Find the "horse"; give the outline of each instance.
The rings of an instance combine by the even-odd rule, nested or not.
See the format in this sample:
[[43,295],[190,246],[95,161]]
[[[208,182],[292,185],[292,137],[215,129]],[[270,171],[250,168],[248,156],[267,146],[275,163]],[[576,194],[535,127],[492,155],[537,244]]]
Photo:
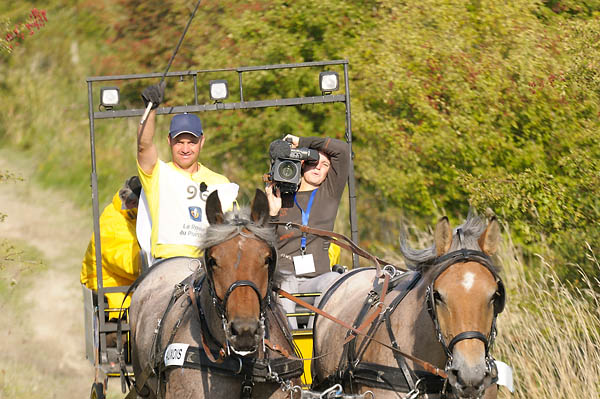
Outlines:
[[268,202],[265,194],[258,189],[250,208],[236,209],[224,214],[216,191],[207,196],[206,215],[209,223],[201,246],[204,250],[204,263],[200,265],[200,259],[182,258],[165,259],[151,267],[132,295],[130,310],[130,320],[135,394],[144,398],[277,398],[290,397],[280,388],[284,382],[298,384],[303,370],[302,361],[297,359],[286,320],[277,304],[273,289],[276,262],[275,231],[269,224]]
[[378,398],[481,398],[496,398],[497,369],[490,352],[496,333],[496,317],[503,310],[506,290],[490,257],[497,251],[500,237],[499,224],[494,217],[489,223],[470,212],[464,224],[452,231],[447,217],[439,219],[434,232],[434,245],[425,250],[413,250],[403,238],[400,248],[409,269],[405,273],[386,266],[380,276],[375,268],[359,268],[345,274],[323,294],[320,307],[325,312],[358,330],[353,331],[322,317],[317,317],[314,329],[313,389],[339,383],[348,392],[364,393],[368,389]]

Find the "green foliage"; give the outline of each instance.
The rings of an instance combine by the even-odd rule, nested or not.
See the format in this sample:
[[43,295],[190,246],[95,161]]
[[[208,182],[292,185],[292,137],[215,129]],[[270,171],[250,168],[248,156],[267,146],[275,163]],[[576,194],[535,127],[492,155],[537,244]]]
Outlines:
[[[558,256],[558,264],[569,262],[587,264],[576,242],[586,239],[596,248],[599,242],[597,233],[600,219],[598,177],[600,173],[598,137],[598,88],[595,69],[598,53],[597,27],[594,21],[550,21],[545,25],[534,15],[537,10],[528,2],[453,2],[443,5],[436,2],[422,2],[417,6],[383,1],[378,12],[383,21],[375,32],[358,45],[358,68],[361,72],[355,83],[362,95],[354,120],[355,129],[364,134],[357,135],[358,179],[372,185],[404,212],[430,217],[441,207],[453,214],[465,214],[469,204],[481,209],[490,207],[508,222],[530,253],[551,248]],[[380,90],[367,90],[376,80]],[[569,275],[572,268],[566,267],[561,275]]]
[[[246,2],[209,0],[203,1],[170,70],[196,70],[331,59],[350,59],[352,115],[361,244],[372,249],[395,248],[404,217],[423,227],[443,212],[458,222],[471,205],[481,210],[489,208],[511,226],[515,241],[522,245],[526,254],[542,253],[558,267],[559,276],[578,279],[569,263],[576,263],[592,275],[597,273],[579,248],[586,240],[595,251],[600,244],[599,161],[600,30],[597,1],[566,0],[495,2],[486,0],[404,3],[391,0],[307,0],[303,1],[255,0]],[[69,7],[47,6],[48,24],[1,63],[0,102],[0,141],[39,156],[38,176],[44,184],[71,187],[81,203],[89,204],[89,163],[86,76],[164,71],[196,2],[124,0],[72,0]],[[296,108],[220,112],[201,115],[208,137],[201,161],[241,184],[243,196],[250,197],[268,168],[268,142],[286,134],[344,136],[344,107],[313,106]],[[135,120],[97,122],[96,132],[101,204],[107,201],[125,177],[135,173]],[[245,100],[318,95],[317,70],[308,68],[297,71],[244,73]],[[182,105],[194,102],[192,81],[168,79],[165,105]],[[119,83],[125,107],[142,107],[139,92],[151,81]],[[237,101],[237,72],[224,72],[206,74],[206,80],[225,77],[230,83],[231,101]],[[208,103],[205,79],[199,81],[199,103]],[[8,19],[34,5],[26,3],[17,11],[0,8]],[[158,118],[159,132],[167,132],[168,118]],[[159,139],[161,156],[168,157],[163,138]]]

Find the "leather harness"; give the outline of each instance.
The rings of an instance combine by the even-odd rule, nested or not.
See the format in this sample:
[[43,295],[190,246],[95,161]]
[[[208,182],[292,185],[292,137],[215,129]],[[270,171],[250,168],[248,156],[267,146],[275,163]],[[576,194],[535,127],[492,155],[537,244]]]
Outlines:
[[[463,248],[434,259],[431,264],[440,265],[427,289],[426,305],[436,329],[437,337],[448,358],[446,371],[452,363],[452,350],[455,344],[464,339],[479,339],[485,344],[486,364],[496,379],[495,365],[489,351],[496,335],[496,317],[503,310],[505,303],[505,292],[503,284],[488,256],[480,251],[468,250]],[[320,381],[314,380],[312,385],[318,389],[336,383],[348,384],[357,383],[374,388],[379,388],[399,392],[423,394],[436,393],[445,395],[446,379],[441,373],[417,370],[411,370],[406,363],[407,356],[400,352],[391,324],[391,316],[403,299],[422,279],[422,274],[417,271],[409,271],[393,277],[387,287],[375,277],[372,289],[367,296],[353,324],[353,330],[362,324],[370,309],[382,302],[386,294],[395,291],[397,295],[372,323],[362,342],[357,348],[356,331],[348,330],[337,372]],[[468,331],[459,333],[447,345],[441,332],[433,299],[433,285],[440,274],[456,263],[474,260],[488,269],[494,277],[498,286],[494,308],[494,315],[490,335],[486,336],[479,331]],[[371,339],[383,324],[385,324],[397,367],[362,361],[362,357],[373,339]],[[366,270],[374,270],[374,268],[361,268],[349,272],[336,281],[322,297],[320,304],[321,309],[340,285],[350,277]]]
[[[240,398],[252,398],[252,389],[254,384],[272,380],[273,376],[278,376],[283,379],[290,379],[299,377],[303,372],[303,363],[301,359],[284,357],[269,358],[268,351],[264,352],[264,358],[259,358],[255,356],[240,356],[234,353],[227,354],[225,350],[209,332],[204,313],[197,299],[207,275],[203,274],[196,278],[193,274],[175,286],[170,300],[160,320],[164,320],[176,302],[187,292],[190,296],[187,306],[182,315],[171,331],[168,342],[164,347],[160,345],[163,328],[163,324],[159,322],[152,347],[151,360],[137,379],[133,389],[127,394],[126,399],[133,399],[139,389],[143,388],[148,378],[156,375],[158,382],[156,393],[157,397],[161,397],[160,384],[164,383],[165,373],[169,368],[178,367],[205,370],[221,375],[243,377]],[[166,349],[172,343],[183,316],[190,307],[194,308],[200,323],[202,332],[201,347],[189,346],[185,354],[183,365],[179,366],[165,366],[163,360]],[[272,314],[278,329],[283,326],[278,316],[278,312],[273,309],[273,301],[269,301],[266,311]],[[292,338],[287,329],[282,329],[290,347],[293,347]],[[267,340],[269,330],[266,327]],[[211,346],[219,349],[214,350]]]

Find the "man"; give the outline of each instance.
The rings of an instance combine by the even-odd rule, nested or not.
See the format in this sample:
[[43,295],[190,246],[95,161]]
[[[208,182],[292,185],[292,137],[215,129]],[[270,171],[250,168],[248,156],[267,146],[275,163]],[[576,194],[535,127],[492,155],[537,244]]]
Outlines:
[[212,171],[198,161],[200,152],[206,140],[200,119],[194,114],[178,114],[172,118],[167,139],[171,152],[172,162],[166,163],[158,159],[157,149],[153,141],[155,131],[156,109],[163,99],[164,85],[154,85],[145,89],[142,94],[145,104],[152,102],[153,106],[145,123],[138,128],[137,155],[138,172],[147,201],[151,222],[151,254],[154,259],[167,258],[178,256],[199,257],[201,252],[198,247],[207,224],[205,212],[205,200],[213,190],[218,189],[223,210],[230,209],[237,195],[238,186],[232,183],[225,177]]
[[[301,182],[294,198],[294,206],[290,208],[283,208],[280,193],[274,191],[273,182],[267,185],[266,192],[269,200],[271,221],[290,222],[307,225],[314,228],[333,231],[338,208],[348,176],[350,159],[348,144],[338,139],[315,137],[300,137],[289,135],[284,140],[291,141],[292,148],[304,147],[319,150],[319,161],[314,163],[303,162]],[[289,292],[321,292],[339,277],[339,273],[331,272],[329,254],[330,243],[325,239],[308,234],[304,236],[297,230],[288,230],[279,224],[277,228],[279,238],[278,247],[279,260],[278,269],[284,276],[281,288]],[[282,304],[287,313],[295,311],[295,303],[283,299]],[[291,328],[297,328],[295,319],[290,319]]]
[[[114,196],[112,201],[103,211],[100,217],[100,243],[102,254],[102,279],[104,287],[128,286],[132,284],[140,274],[140,249],[137,242],[135,230],[138,201],[141,189],[141,185],[137,175],[126,180],[125,184]],[[80,276],[81,283],[93,290],[97,289],[96,259],[95,250],[95,239],[93,233],[83,260]],[[106,296],[109,308],[120,308],[124,297],[124,293],[107,293]],[[118,318],[118,312],[110,312],[109,318]],[[123,307],[129,307],[129,299],[128,298]]]

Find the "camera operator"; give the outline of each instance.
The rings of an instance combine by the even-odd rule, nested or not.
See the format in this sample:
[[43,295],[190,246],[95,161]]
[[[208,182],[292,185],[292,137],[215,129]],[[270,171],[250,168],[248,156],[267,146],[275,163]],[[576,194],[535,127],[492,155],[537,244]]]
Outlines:
[[[294,195],[292,207],[282,207],[282,197],[275,181],[267,184],[266,191],[269,201],[271,221],[298,223],[319,229],[331,231],[333,230],[339,204],[348,177],[350,158],[348,144],[341,140],[324,137],[300,137],[288,135],[283,139],[291,143],[291,148],[305,147],[319,151],[319,162],[303,161],[301,181],[298,190]],[[322,292],[341,274],[331,271],[328,251],[330,244],[328,240],[309,234],[302,235],[299,230],[289,230],[278,224],[278,269],[284,276],[280,287],[289,292]],[[284,299],[282,305],[286,312],[290,313],[295,311],[295,303]],[[293,329],[297,328],[296,320],[292,318],[289,323]]]

